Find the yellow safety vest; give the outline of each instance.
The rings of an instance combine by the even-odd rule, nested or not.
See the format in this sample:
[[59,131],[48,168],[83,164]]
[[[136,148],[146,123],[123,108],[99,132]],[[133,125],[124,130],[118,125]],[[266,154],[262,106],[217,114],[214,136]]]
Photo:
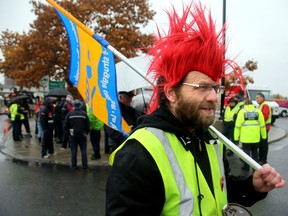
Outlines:
[[[165,203],[161,215],[166,216],[175,216],[200,215],[199,203],[198,196],[199,194],[197,182],[199,182],[199,187],[203,198],[201,201],[201,211],[203,216],[206,215],[222,215],[222,209],[227,203],[226,183],[222,158],[223,144],[206,144],[206,147],[210,163],[213,186],[215,196],[212,194],[204,176],[198,165],[195,166],[194,158],[190,151],[186,151],[183,146],[174,134],[162,131],[162,130],[154,128],[143,128],[134,132],[128,139],[136,139],[144,146],[151,155],[155,161],[161,174],[163,180],[165,192]],[[109,160],[111,165],[113,165],[115,155],[125,144],[127,139],[121,146],[112,153]],[[198,177],[197,181],[196,167],[197,167]]]
[[236,104],[235,108],[234,106],[232,110],[230,106],[229,106],[225,109],[224,116],[224,120],[225,122],[229,122],[234,121],[234,118],[233,118],[236,113],[237,115],[238,110],[239,112],[239,108]]
[[234,131],[234,140],[238,141],[240,137],[240,142],[249,144],[250,143],[259,143],[261,136],[264,140],[267,136],[266,131],[264,117],[261,111],[257,108],[255,108],[253,104],[248,104],[250,105],[245,105],[244,108],[239,111],[236,121]]
[[20,115],[20,119],[23,120],[25,118],[23,114],[18,113],[18,106],[20,105],[16,104],[12,104],[9,109],[11,116],[11,121],[14,121],[15,120],[15,116],[18,115]]
[[272,112],[271,108],[267,102],[265,100],[259,107],[260,110],[262,111],[263,106],[266,105],[268,106],[270,110],[268,119],[267,120],[265,123],[266,125],[270,125],[272,121]]

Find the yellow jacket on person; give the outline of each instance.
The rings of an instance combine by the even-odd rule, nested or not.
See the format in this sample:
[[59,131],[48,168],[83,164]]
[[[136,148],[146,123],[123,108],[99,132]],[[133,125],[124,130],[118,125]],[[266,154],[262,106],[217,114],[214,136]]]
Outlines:
[[[214,197],[201,170],[198,166],[191,152],[186,150],[175,135],[155,128],[143,128],[135,131],[128,139],[137,139],[147,150],[153,158],[157,165],[163,180],[165,193],[165,203],[161,215],[167,216],[184,215],[200,215],[199,202],[198,196],[202,194],[201,207],[202,215],[222,215],[222,209],[227,202],[226,184],[223,164],[222,159],[223,144],[206,144],[206,147],[210,163],[212,179],[214,191]],[[110,163],[113,164],[115,155],[125,144],[127,140],[122,145],[111,154]],[[199,195],[199,187],[201,192]]]
[[15,121],[15,119],[16,115],[20,115],[20,120],[23,120],[24,119],[24,115],[19,113],[18,111],[19,105],[15,103],[11,105],[9,109],[11,116],[11,121]]
[[224,120],[225,122],[229,122],[234,121],[234,117],[237,113],[239,111],[239,107],[237,105],[231,109],[231,107],[229,106],[225,109],[224,116]]
[[264,140],[267,136],[266,131],[264,117],[261,111],[252,104],[247,104],[249,105],[244,105],[244,108],[239,111],[236,121],[234,131],[234,140],[236,141],[240,140],[240,142],[248,144],[251,143],[259,143],[261,136]]

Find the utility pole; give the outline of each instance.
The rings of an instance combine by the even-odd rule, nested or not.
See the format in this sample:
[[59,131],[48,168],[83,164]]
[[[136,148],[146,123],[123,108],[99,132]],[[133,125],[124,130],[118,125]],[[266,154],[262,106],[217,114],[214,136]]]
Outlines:
[[[220,110],[220,119],[222,119],[224,115],[223,113],[224,111],[225,92],[225,89],[222,95],[221,94]],[[223,0],[223,23],[222,23],[224,27],[226,20],[226,0]],[[224,33],[223,38],[223,42],[224,48],[226,44],[226,27]],[[221,80],[221,85],[224,86],[225,86],[225,78],[224,76]],[[225,59],[225,49],[224,50],[223,55],[223,59]],[[225,70],[225,67],[223,67],[223,70]],[[225,71],[224,72],[225,74]]]

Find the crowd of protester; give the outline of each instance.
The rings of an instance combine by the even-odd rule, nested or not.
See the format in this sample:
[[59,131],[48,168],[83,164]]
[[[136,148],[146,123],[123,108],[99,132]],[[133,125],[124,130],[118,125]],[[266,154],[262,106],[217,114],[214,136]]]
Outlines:
[[[105,154],[110,154],[126,139],[125,135],[113,129],[106,125],[95,116],[89,106],[82,101],[83,100],[74,99],[72,95],[68,95],[64,97],[47,97],[43,98],[37,97],[36,103],[33,112],[33,117],[35,120],[35,135],[41,148],[41,157],[45,159],[49,158],[56,154],[54,150],[54,143],[61,145],[61,151],[67,148],[71,149],[71,168],[76,169],[77,167],[77,150],[79,146],[81,152],[82,164],[82,168],[87,168],[87,143],[88,137],[91,144],[92,150],[91,160],[97,160],[101,158],[100,150],[101,130],[105,134],[104,141]],[[22,124],[26,131],[25,137],[30,138],[32,137],[29,122],[29,117],[27,114],[28,105],[23,99],[12,103],[10,107],[11,119],[13,127],[13,138],[15,142],[22,141],[23,136],[22,131]],[[133,130],[136,125],[137,115],[135,109],[130,105],[133,97],[135,96],[133,92],[119,92],[118,96],[119,100],[120,109],[123,117]]]

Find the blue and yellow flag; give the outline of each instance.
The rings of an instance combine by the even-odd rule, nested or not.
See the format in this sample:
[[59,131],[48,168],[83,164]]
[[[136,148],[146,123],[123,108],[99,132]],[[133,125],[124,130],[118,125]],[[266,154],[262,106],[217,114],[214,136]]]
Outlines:
[[[125,134],[129,133],[131,129],[122,117],[119,105],[116,82],[116,74],[114,58],[113,54],[110,50],[103,46],[103,42],[109,45],[109,43],[98,36],[90,33],[91,30],[83,28],[84,25],[77,20],[70,14],[54,2],[50,0],[46,0],[55,7],[57,12],[61,19],[67,31],[70,43],[70,54],[71,52],[70,66],[69,79],[77,89],[86,102],[91,108],[95,116],[107,125]],[[102,40],[100,45],[99,40]]]

